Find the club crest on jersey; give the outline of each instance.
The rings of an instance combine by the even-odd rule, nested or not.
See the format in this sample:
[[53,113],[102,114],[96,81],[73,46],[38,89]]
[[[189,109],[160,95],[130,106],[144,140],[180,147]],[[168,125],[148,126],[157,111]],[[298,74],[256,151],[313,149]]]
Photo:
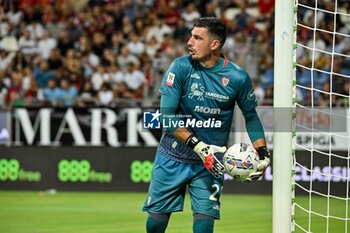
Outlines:
[[202,84],[196,83],[192,83],[191,88],[191,93],[187,96],[191,99],[195,98],[200,101],[204,101],[204,86]]
[[226,86],[228,85],[229,81],[229,79],[228,78],[224,76],[223,78],[222,76],[222,80],[221,80],[223,85]]
[[175,76],[175,74],[171,72],[170,71],[167,77],[166,84],[167,86],[171,86],[172,87],[174,82]]

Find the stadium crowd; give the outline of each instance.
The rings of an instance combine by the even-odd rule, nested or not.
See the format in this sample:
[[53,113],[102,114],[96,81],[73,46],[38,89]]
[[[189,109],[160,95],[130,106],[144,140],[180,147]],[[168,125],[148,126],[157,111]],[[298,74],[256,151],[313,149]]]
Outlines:
[[[155,104],[159,99],[158,91],[164,72],[175,57],[187,54],[186,42],[194,21],[203,16],[214,16],[222,18],[228,27],[228,37],[223,50],[227,57],[248,71],[253,80],[258,101],[262,104],[268,105],[272,103],[274,71],[273,57],[274,51],[274,0],[147,0],[143,1],[137,0],[0,0],[0,107],[17,106],[110,106],[144,104]],[[314,11],[305,7],[298,7],[298,39],[297,54],[299,64],[297,68],[297,83],[307,88],[297,88],[297,96],[301,101],[318,101],[314,104],[327,105],[331,100],[333,105],[345,105],[349,95],[350,55],[350,43],[349,39],[350,21],[350,5],[349,1],[338,1],[336,27],[334,27],[334,15],[330,13],[336,8],[334,1],[318,0],[317,5],[320,10],[315,16]],[[299,3],[314,7],[314,1],[300,0]],[[315,25],[322,30],[309,29]],[[312,87],[314,91],[310,91],[307,87]]]

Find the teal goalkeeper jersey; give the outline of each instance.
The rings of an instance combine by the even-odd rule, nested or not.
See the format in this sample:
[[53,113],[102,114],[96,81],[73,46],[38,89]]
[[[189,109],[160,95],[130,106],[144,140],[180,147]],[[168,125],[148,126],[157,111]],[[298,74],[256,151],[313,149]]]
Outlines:
[[170,126],[176,127],[181,126],[186,127],[196,135],[200,139],[208,144],[223,146],[227,144],[232,122],[234,106],[237,103],[242,112],[254,110],[257,106],[257,102],[251,80],[247,72],[242,69],[225,58],[221,58],[216,66],[209,68],[202,66],[199,62],[192,59],[190,54],[182,57],[175,59],[165,74],[160,89],[161,95],[166,95],[179,102],[178,106],[176,110],[177,118],[162,117],[164,131],[158,147],[158,152],[165,156],[167,156],[179,161],[191,163],[201,162],[199,156],[190,148],[171,134],[166,128]]

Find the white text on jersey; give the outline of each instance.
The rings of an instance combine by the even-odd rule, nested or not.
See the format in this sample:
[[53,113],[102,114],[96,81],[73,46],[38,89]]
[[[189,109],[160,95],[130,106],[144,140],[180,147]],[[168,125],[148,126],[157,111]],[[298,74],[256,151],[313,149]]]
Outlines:
[[205,113],[210,114],[219,114],[221,113],[221,109],[219,108],[213,108],[201,106],[196,105],[194,111],[197,112]]

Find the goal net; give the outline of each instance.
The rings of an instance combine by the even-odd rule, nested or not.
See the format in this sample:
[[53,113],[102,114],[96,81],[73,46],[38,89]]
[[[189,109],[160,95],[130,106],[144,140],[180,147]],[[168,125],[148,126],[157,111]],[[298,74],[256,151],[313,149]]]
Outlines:
[[323,233],[350,233],[349,187],[350,167],[349,107],[350,103],[349,99],[350,61],[350,0],[295,0],[295,35],[294,56],[295,62],[294,66],[295,72],[294,83],[294,116],[295,130],[293,134],[293,157],[292,232]]

